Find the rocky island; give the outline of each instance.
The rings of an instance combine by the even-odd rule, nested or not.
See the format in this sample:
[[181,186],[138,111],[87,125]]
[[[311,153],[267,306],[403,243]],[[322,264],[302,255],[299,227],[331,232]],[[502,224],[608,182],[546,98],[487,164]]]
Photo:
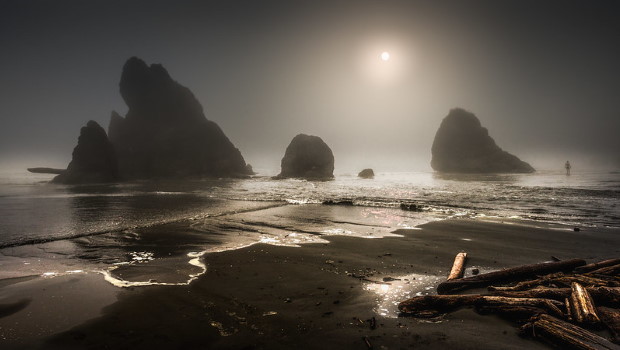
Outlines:
[[67,170],[55,178],[53,182],[66,183],[106,182],[121,180],[198,176],[217,177],[242,177],[252,174],[251,168],[247,166],[241,154],[215,122],[206,119],[201,105],[190,90],[173,80],[165,68],[159,64],[148,65],[138,57],[132,57],[124,65],[120,83],[120,92],[130,111],[123,117],[112,111],[108,134],[96,123],[91,121],[82,130],[78,144],[73,153],[73,158]]
[[455,108],[444,118],[436,134],[432,147],[432,155],[431,166],[436,171],[450,173],[530,173],[536,171],[532,166],[500,148],[489,134],[487,129],[482,126],[478,118],[472,113],[460,108]]
[[91,120],[85,126],[81,128],[77,146],[73,149],[72,159],[66,170],[51,180],[56,183],[93,183],[110,182],[118,180],[118,173],[117,160],[113,145],[110,142],[104,129],[97,123]]
[[333,179],[334,161],[334,157],[332,151],[329,147],[320,137],[303,134],[297,134],[293,139],[287,148],[284,156],[281,162],[281,173],[276,177],[277,179],[290,178],[299,178],[325,180]]

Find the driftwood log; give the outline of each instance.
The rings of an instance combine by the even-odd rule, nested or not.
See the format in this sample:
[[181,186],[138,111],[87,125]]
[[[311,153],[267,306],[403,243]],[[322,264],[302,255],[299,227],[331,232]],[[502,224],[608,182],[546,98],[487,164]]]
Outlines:
[[[572,290],[571,288],[560,288],[538,287],[533,289],[522,291],[502,291],[504,290],[490,292],[493,295],[520,298],[543,298],[552,299],[560,301],[570,297]],[[587,287],[586,289],[590,294],[597,305],[602,305],[612,307],[620,307],[620,287]]]
[[537,307],[527,306],[500,306],[476,306],[476,312],[483,315],[490,314],[494,314],[512,321],[515,321],[520,323],[524,323],[528,322],[531,318],[541,314],[546,313],[546,311],[542,309]]
[[537,338],[542,338],[556,346],[566,349],[601,350],[620,350],[620,346],[617,345],[604,338],[582,328],[549,315],[545,314],[540,314],[532,319],[529,323],[522,327],[522,330]]
[[612,341],[617,344],[620,344],[620,310],[604,307],[598,307],[597,312],[603,324],[609,329],[612,334]]
[[557,287],[559,286],[570,287],[574,281],[587,286],[615,286],[616,282],[604,279],[583,275],[566,275],[563,273],[555,273],[532,280],[524,281],[518,283],[513,286],[489,286],[488,289],[492,291],[521,291],[530,289],[539,286],[553,286]]
[[464,273],[466,258],[467,260],[467,253],[463,252],[461,252],[456,255],[451,271],[447,279],[448,280],[452,280],[462,278]]
[[571,289],[572,289],[571,298],[569,299],[570,303],[570,309],[573,319],[580,323],[588,323],[593,324],[600,323],[600,320],[597,314],[591,297],[588,291],[582,286],[579,283],[573,282]]
[[399,303],[398,308],[402,315],[418,317],[434,317],[447,312],[453,311],[461,307],[474,305],[477,299],[481,297],[480,295],[427,295],[410,298]]
[[562,302],[550,299],[534,298],[514,298],[499,296],[475,295],[428,295],[415,297],[406,300],[399,303],[398,308],[402,314],[417,317],[434,317],[444,313],[450,312],[465,306],[475,306],[477,308],[488,312],[493,309],[504,308],[513,308],[514,311],[520,308],[535,308],[560,317],[565,316],[560,308],[564,306]]
[[609,259],[589,264],[575,268],[574,272],[579,273],[584,273],[596,270],[601,268],[620,264],[620,260],[619,258],[615,258],[613,259]]
[[520,266],[464,278],[446,281],[438,285],[437,290],[437,294],[447,294],[451,292],[463,290],[469,288],[484,287],[501,282],[512,281],[519,279],[535,277],[555,272],[566,271],[571,271],[576,267],[585,265],[585,261],[581,259],[573,259],[557,262],[552,262]]
[[620,272],[620,264],[604,267],[588,272],[589,275],[609,275],[614,276],[619,274]]

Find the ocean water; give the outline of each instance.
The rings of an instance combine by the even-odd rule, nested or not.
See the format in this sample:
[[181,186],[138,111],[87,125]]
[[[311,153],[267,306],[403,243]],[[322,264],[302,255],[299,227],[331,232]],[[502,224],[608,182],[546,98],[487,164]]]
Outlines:
[[[95,271],[119,286],[186,283],[207,270],[199,258],[204,254],[261,243],[296,246],[301,244],[322,242],[325,235],[347,235],[369,238],[389,236],[396,228],[413,228],[426,222],[456,217],[509,219],[555,226],[563,230],[578,227],[620,227],[620,174],[607,172],[575,173],[568,177],[561,172],[540,171],[534,174],[470,175],[443,175],[430,172],[377,173],[374,179],[360,179],[354,174],[338,174],[334,181],[271,180],[276,171],[262,170],[263,174],[247,179],[200,179],[181,181],[149,181],[113,184],[69,186],[48,183],[51,176],[18,171],[0,173],[0,278],[32,274],[56,274]],[[415,204],[419,210],[407,211],[400,208],[402,203]],[[329,200],[349,205],[322,205]]]

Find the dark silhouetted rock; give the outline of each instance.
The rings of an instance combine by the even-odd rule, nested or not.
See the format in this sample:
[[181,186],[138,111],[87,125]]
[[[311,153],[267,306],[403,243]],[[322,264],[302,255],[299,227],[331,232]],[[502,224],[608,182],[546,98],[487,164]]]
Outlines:
[[463,109],[457,108],[451,110],[448,116],[444,118],[436,134],[432,147],[432,156],[431,165],[433,169],[440,172],[457,173],[530,173],[536,171],[527,163],[522,161],[517,157],[501,149],[488,134],[488,130],[483,127],[475,115]]
[[367,179],[374,178],[374,174],[375,176],[373,169],[367,168],[368,169],[363,169],[362,171],[358,173],[358,177]]
[[32,173],[56,174],[57,175],[66,172],[66,169],[60,169],[44,167],[36,167],[34,168],[27,168],[28,171]]
[[158,64],[148,65],[139,58],[132,57],[125,63],[120,83],[120,92],[129,109],[124,118],[113,111],[109,126],[109,136],[118,156],[119,173],[125,179],[139,179],[161,177],[207,176],[212,177],[231,177],[251,175],[240,152],[225,135],[217,124],[205,118],[202,107],[190,90],[172,79],[164,67]]
[[323,205],[332,205],[349,206],[353,206],[354,204],[352,200],[327,200],[322,202]]
[[332,151],[328,146],[320,137],[301,134],[295,136],[287,148],[284,156],[281,162],[281,173],[275,178],[295,178],[318,179],[333,179],[334,157]]
[[423,207],[421,205],[414,203],[402,203],[401,202],[400,207],[403,210],[410,211],[419,212],[423,211]]
[[90,120],[86,126],[81,128],[77,146],[73,149],[72,159],[67,168],[67,170],[54,178],[52,182],[69,184],[110,182],[118,180],[117,161],[114,149],[108,138],[104,129],[97,122]]

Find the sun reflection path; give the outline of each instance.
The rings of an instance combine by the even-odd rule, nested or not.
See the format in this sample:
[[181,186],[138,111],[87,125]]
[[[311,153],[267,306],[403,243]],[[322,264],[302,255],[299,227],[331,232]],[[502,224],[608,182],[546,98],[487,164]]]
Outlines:
[[436,286],[442,279],[441,277],[429,275],[417,274],[411,274],[391,279],[389,282],[369,282],[364,284],[363,289],[377,294],[376,300],[377,304],[374,311],[378,314],[384,317],[395,318],[398,316],[398,304],[402,301],[415,296],[420,296],[434,294]]

